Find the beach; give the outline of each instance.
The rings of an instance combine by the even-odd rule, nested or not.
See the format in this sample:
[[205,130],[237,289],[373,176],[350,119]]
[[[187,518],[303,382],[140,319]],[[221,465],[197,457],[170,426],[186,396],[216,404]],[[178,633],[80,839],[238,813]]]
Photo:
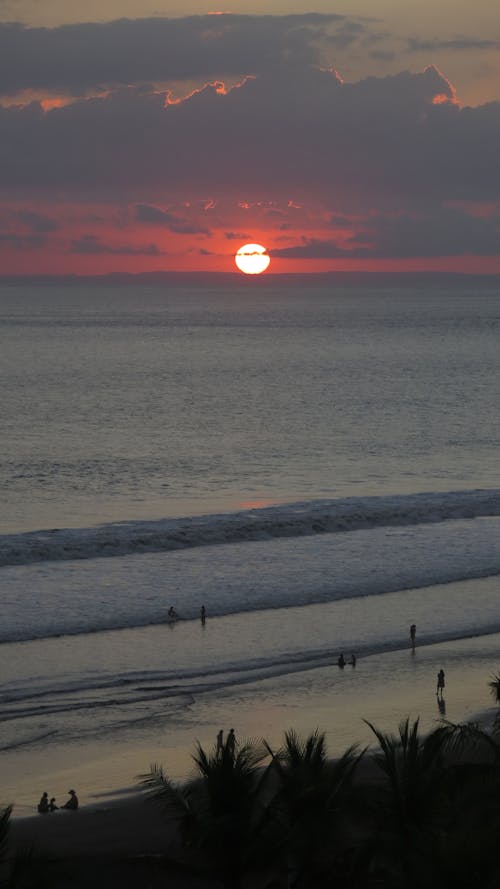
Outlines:
[[30,848],[35,859],[37,872],[49,880],[51,886],[63,886],[85,887],[90,883],[97,887],[122,887],[140,885],[153,887],[165,885],[165,880],[176,889],[193,889],[212,886],[211,880],[186,871],[168,859],[176,850],[175,831],[156,806],[141,796],[134,796],[124,801],[85,807],[75,812],[55,812],[50,815],[19,819],[14,818],[11,824],[9,842],[12,851]]
[[[425,733],[444,717],[453,722],[492,718],[496,710],[487,682],[500,670],[500,490],[498,486],[498,418],[490,405],[499,403],[500,371],[497,335],[498,298],[493,291],[433,288],[307,288],[207,291],[202,288],[145,288],[140,285],[2,289],[0,293],[0,368],[3,380],[3,441],[0,480],[6,498],[0,521],[0,707],[1,803],[13,805],[13,833],[56,847],[63,839],[71,856],[86,855],[89,846],[110,852],[122,844],[136,854],[162,852],[162,826],[136,814],[138,778],[159,762],[176,782],[189,776],[196,742],[211,750],[219,731],[234,728],[239,741],[264,738],[277,750],[286,730],[325,732],[329,756],[337,759],[349,745],[371,746],[375,738],[367,723],[394,733],[403,718],[419,719]],[[35,806],[45,790],[61,806],[72,787],[81,799],[75,822],[63,811],[42,819]],[[438,707],[435,677],[445,670],[444,702]],[[355,652],[357,664],[338,669],[337,658]],[[408,634],[413,623],[417,628],[414,652]],[[166,619],[171,606],[180,616],[175,623]],[[129,837],[134,822],[142,825],[136,839]],[[18,356],[31,355],[29,369]]]
[[[215,745],[216,727],[231,720],[236,725],[239,739],[266,737],[276,750],[280,743],[280,729],[294,728],[304,737],[316,728],[326,732],[329,754],[337,758],[351,742],[377,749],[365,718],[379,729],[397,734],[398,723],[408,716],[413,720],[419,717],[422,734],[433,729],[444,716],[452,722],[478,721],[488,729],[498,708],[493,702],[487,682],[500,644],[500,635],[486,638],[461,640],[372,656],[340,670],[335,664],[286,679],[281,683],[263,681],[238,692],[224,706],[207,700],[205,719],[194,736],[209,749]],[[171,748],[167,737],[162,750],[147,744],[101,749],[99,760],[91,761],[91,750],[84,759],[78,749],[67,751],[63,767],[52,760],[45,773],[36,758],[31,765],[39,787],[61,788],[71,780],[79,789],[81,805],[77,812],[61,811],[39,816],[28,800],[29,776],[17,783],[21,804],[15,804],[11,821],[10,850],[30,847],[53,886],[71,886],[122,887],[140,884],[152,887],[164,885],[165,880],[176,889],[204,889],[219,883],[178,862],[185,860],[173,824],[137,782],[139,769],[147,772],[149,764],[161,761],[168,775],[178,775],[179,782],[189,775],[189,755],[194,752],[194,743]],[[446,665],[445,709],[439,709],[435,692],[435,674],[442,663]],[[366,756],[360,771],[361,779],[373,780],[375,771]],[[67,795],[61,793],[57,800],[61,805]]]
[[[397,732],[398,723],[407,717],[419,718],[422,731],[432,730],[443,717],[454,723],[473,721],[489,722],[497,711],[487,683],[500,668],[500,635],[496,634],[435,644],[418,644],[413,652],[409,644],[397,652],[382,652],[358,659],[356,667],[339,668],[331,655],[329,665],[229,687],[222,692],[207,693],[182,713],[132,726],[114,734],[48,743],[3,752],[3,802],[15,804],[13,819],[31,815],[44,789],[61,804],[71,786],[77,790],[82,808],[118,802],[137,791],[139,776],[147,773],[152,763],[160,763],[174,780],[182,781],[192,773],[192,758],[197,740],[210,751],[220,728],[235,727],[238,740],[266,738],[275,750],[281,745],[285,731],[292,728],[304,736],[317,728],[326,734],[329,754],[337,758],[350,744],[373,745],[375,739],[365,720],[386,732]],[[440,710],[436,697],[436,676],[442,667],[445,671],[444,707]]]

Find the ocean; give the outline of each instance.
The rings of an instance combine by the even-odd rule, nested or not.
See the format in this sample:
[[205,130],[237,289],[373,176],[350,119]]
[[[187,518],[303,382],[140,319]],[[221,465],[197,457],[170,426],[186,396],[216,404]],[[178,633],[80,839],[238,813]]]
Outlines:
[[[66,777],[92,798],[116,791],[167,749],[180,776],[187,767],[182,754],[197,737],[210,744],[216,727],[235,723],[239,733],[267,733],[275,743],[284,728],[325,726],[337,746],[364,737],[363,718],[392,717],[393,726],[411,710],[428,722],[435,717],[434,672],[446,654],[447,677],[456,675],[455,698],[447,696],[453,718],[488,706],[488,680],[500,667],[500,481],[498,463],[500,432],[500,295],[491,289],[444,288],[278,287],[268,281],[249,287],[217,289],[131,285],[14,286],[0,288],[1,451],[0,582],[0,749],[3,797],[29,810],[30,800]],[[358,655],[357,668],[338,671],[339,652]],[[417,623],[417,650],[409,652],[408,626]],[[179,613],[177,623],[166,620],[170,605]]]

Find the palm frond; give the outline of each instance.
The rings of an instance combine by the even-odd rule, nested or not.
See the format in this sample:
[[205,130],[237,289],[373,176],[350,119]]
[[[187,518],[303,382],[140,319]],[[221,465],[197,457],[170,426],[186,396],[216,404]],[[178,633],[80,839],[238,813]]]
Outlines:
[[160,804],[166,813],[179,820],[186,816],[189,806],[182,788],[176,785],[165,773],[162,766],[156,763],[151,765],[149,773],[137,776],[141,787],[148,792],[151,799]]
[[9,830],[10,822],[10,818],[12,811],[12,804],[3,809],[0,814],[0,857],[4,855],[5,850],[7,835]]
[[493,696],[496,703],[500,705],[500,674],[496,673],[498,674],[494,674],[488,684],[490,688],[492,696]]

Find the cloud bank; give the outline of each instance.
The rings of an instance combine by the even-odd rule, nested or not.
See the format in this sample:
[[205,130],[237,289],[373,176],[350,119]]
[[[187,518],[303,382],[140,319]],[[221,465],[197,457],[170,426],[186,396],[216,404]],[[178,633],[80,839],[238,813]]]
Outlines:
[[[181,250],[209,257],[232,247],[227,242],[252,235],[257,222],[274,238],[273,256],[285,260],[320,260],[465,256],[499,256],[500,180],[500,102],[462,107],[449,80],[434,66],[345,83],[333,68],[320,64],[327,49],[365,44],[373,51],[377,34],[370,24],[340,16],[307,14],[299,16],[195,16],[177,20],[155,19],[69,26],[52,30],[0,24],[0,79],[5,96],[24,90],[64,90],[67,98],[59,102],[53,92],[49,103],[32,99],[0,105],[0,189],[10,209],[0,217],[0,249],[18,252],[58,244],[58,249],[79,257],[165,257]],[[79,209],[80,225],[70,224],[61,218],[61,205],[70,202]],[[183,98],[171,91],[174,81],[186,81]],[[92,203],[107,206],[102,218],[88,209]],[[219,234],[219,247],[205,243]]]
[[169,104],[164,93],[145,88],[119,88],[100,98],[85,99],[45,113],[37,102],[24,107],[0,108],[0,185],[6,188],[54,189],[156,187],[173,193],[200,191],[207,195],[237,189],[262,196],[290,192],[298,195],[310,190],[365,205],[376,200],[400,201],[409,197],[436,200],[479,200],[500,198],[500,102],[474,108],[462,108],[456,103],[452,87],[439,71],[431,66],[421,73],[366,79],[357,83],[343,84],[334,72],[304,66],[294,73],[280,71],[246,79],[241,85],[226,91],[220,83],[208,85],[177,104]]
[[187,80],[262,72],[277,66],[289,67],[320,62],[322,48],[346,47],[357,41],[365,30],[364,25],[335,14],[308,13],[299,15],[271,16],[250,16],[229,14],[187,17],[178,19],[156,18],[70,25],[54,28],[31,28],[18,24],[0,24],[0,92],[7,95],[28,89],[64,90],[79,95],[90,89],[110,85]]

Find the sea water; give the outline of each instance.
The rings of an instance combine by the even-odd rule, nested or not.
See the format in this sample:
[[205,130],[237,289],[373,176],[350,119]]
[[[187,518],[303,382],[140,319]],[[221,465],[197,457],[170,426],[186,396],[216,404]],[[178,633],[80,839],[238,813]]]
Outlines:
[[[418,669],[435,669],[429,652],[446,650],[449,661],[469,658],[485,676],[494,671],[500,620],[500,483],[497,460],[500,435],[500,297],[494,290],[276,288],[260,285],[225,290],[95,286],[4,288],[0,291],[1,452],[0,582],[0,747],[14,793],[17,768],[36,782],[42,764],[74,748],[80,760],[107,746],[126,750],[164,737],[186,740],[221,719],[223,702],[239,713],[239,726],[281,728],[287,718],[301,718],[311,700],[320,713],[339,652],[357,652],[359,664],[340,687],[337,669],[333,694],[339,714],[347,714],[362,681],[365,709],[384,684],[414,692],[429,679]],[[408,661],[408,625],[416,622],[419,662]],[[170,604],[179,612],[177,624],[165,622]],[[390,656],[395,675],[380,667]],[[200,621],[201,605],[208,611],[205,626]]]

